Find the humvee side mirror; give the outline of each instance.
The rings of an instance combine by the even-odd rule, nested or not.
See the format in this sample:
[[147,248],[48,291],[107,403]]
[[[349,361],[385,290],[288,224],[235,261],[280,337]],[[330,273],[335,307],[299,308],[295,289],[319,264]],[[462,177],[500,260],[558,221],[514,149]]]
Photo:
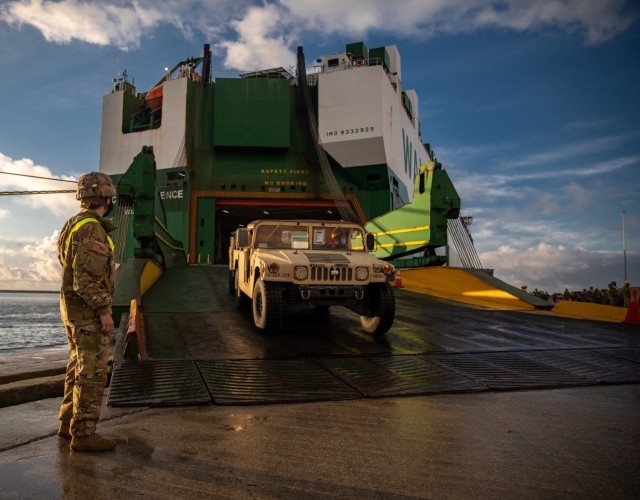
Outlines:
[[238,229],[237,232],[237,243],[239,247],[244,247],[248,246],[249,242],[249,233],[247,229],[243,229]]
[[367,233],[366,236],[366,244],[367,250],[372,251],[375,249],[375,238],[373,234],[371,233]]

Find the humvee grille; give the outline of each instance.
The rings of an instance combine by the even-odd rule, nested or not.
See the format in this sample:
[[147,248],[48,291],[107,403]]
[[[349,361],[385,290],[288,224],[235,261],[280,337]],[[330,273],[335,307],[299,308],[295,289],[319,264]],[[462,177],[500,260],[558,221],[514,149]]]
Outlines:
[[350,281],[352,280],[353,272],[352,268],[331,268],[324,266],[311,267],[311,272],[310,277],[311,281],[322,282],[333,282]]
[[310,263],[320,263],[324,262],[331,263],[350,263],[349,259],[343,254],[339,253],[306,253],[305,255],[307,259]]

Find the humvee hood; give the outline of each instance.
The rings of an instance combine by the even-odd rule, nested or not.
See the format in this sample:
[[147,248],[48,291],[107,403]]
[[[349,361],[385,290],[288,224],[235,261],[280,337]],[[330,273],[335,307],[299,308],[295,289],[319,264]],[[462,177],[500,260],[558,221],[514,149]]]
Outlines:
[[[285,251],[279,250],[268,250],[260,249],[255,252],[260,254],[262,259],[268,259],[277,262],[304,265],[320,263],[333,264],[348,264],[355,261],[346,251],[342,252],[330,251],[332,252],[311,252],[307,250],[295,253],[290,250]],[[368,255],[360,252],[361,255]]]

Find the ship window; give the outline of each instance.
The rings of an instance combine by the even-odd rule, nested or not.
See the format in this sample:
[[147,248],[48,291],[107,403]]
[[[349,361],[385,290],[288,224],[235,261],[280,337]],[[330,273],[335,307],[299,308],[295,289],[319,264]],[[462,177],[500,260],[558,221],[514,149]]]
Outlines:
[[392,180],[393,186],[397,188],[399,185],[397,178],[393,177]]
[[425,192],[425,173],[424,171],[420,173],[419,184],[419,193],[421,194]]
[[335,67],[339,66],[339,60],[338,58],[328,59],[328,67]]

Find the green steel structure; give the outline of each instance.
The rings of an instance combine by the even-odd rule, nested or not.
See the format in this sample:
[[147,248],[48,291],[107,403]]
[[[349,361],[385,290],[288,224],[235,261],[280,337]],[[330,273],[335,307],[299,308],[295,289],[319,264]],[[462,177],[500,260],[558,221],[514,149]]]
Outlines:
[[[448,175],[422,140],[416,92],[401,89],[399,55],[394,46],[369,49],[362,42],[347,45],[345,52],[323,57],[321,65],[306,71],[302,80],[280,67],[246,74],[238,78],[211,78],[208,45],[203,56],[178,63],[149,93],[138,93],[125,74],[117,80],[114,91],[104,98],[100,170],[111,175],[118,182],[121,253],[118,258],[150,258],[167,267],[185,261],[191,264],[226,263],[230,234],[238,227],[264,218],[340,219],[340,207],[346,204],[378,239],[377,256],[390,260],[414,256],[421,265],[442,265],[442,258],[435,258],[436,248],[447,245],[447,219],[459,217],[460,199]],[[321,168],[322,155],[329,164],[331,176]],[[312,110],[306,105],[304,92],[309,94]]]

